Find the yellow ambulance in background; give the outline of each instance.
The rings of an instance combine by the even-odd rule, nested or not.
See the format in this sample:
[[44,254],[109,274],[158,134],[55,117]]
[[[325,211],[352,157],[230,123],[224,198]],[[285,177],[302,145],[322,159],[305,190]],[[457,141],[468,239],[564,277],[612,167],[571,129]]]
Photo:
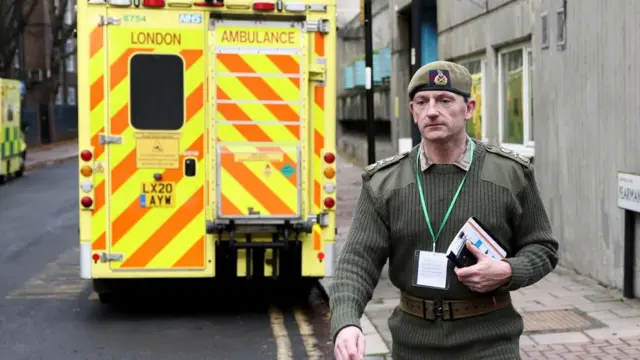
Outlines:
[[8,180],[13,177],[21,177],[24,173],[27,148],[21,122],[21,107],[22,83],[17,80],[0,78],[0,185],[4,184]]
[[301,292],[332,272],[335,258],[336,160],[336,0],[253,1],[129,0],[90,0],[77,3],[79,126],[79,190],[81,278],[93,280],[94,288],[103,302],[111,298],[122,279],[179,278],[266,279],[295,282]]

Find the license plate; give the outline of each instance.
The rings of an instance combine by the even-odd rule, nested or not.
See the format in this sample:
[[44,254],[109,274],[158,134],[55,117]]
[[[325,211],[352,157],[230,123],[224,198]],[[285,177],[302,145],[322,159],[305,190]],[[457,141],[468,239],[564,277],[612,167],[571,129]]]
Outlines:
[[140,206],[143,208],[169,208],[174,207],[175,199],[175,182],[142,182],[142,189],[140,197]]

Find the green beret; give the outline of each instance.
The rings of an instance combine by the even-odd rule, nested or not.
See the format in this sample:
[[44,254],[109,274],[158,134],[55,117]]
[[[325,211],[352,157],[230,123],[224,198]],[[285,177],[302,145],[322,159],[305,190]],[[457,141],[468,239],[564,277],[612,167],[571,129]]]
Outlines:
[[470,97],[472,82],[472,78],[470,72],[463,66],[452,62],[444,61],[434,61],[423,66],[415,72],[408,86],[408,93],[411,100],[417,92],[430,90],[441,91],[449,91],[466,97]]

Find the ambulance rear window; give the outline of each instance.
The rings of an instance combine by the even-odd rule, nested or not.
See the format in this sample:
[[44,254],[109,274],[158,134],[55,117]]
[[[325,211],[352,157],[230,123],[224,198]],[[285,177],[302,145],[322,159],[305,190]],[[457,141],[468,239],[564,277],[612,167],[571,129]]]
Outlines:
[[177,55],[135,54],[130,61],[130,105],[131,123],[134,128],[141,130],[177,130],[182,127],[184,120],[184,67],[182,59]]

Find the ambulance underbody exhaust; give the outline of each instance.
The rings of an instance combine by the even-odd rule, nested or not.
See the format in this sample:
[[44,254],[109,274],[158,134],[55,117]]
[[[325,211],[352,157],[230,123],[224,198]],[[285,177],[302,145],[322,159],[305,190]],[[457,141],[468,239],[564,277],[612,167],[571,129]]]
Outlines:
[[[313,230],[314,221],[302,222],[293,222],[286,220],[281,224],[264,224],[258,225],[238,224],[235,220],[207,222],[207,234],[217,234],[216,249],[216,261],[217,267],[216,274],[227,274],[235,278],[236,255],[238,250],[246,250],[247,254],[251,253],[250,260],[246,261],[246,279],[261,276],[254,271],[261,269],[261,264],[268,249],[272,250],[272,258],[268,261],[273,269],[271,279],[279,279],[300,274],[301,248],[302,243],[299,239],[299,233],[311,234]],[[254,234],[271,234],[271,241],[252,241]],[[286,259],[287,264],[278,264],[278,259]],[[245,241],[238,241],[242,237]]]

